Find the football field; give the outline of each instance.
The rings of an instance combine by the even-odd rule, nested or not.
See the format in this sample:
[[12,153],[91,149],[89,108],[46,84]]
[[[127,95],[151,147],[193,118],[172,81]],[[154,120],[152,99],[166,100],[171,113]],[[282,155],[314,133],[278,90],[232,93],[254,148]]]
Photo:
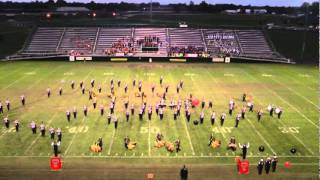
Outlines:
[[[143,179],[147,172],[156,173],[156,179],[178,179],[180,167],[184,164],[188,166],[190,179],[217,179],[224,177],[257,179],[256,165],[259,159],[277,155],[279,160],[277,172],[268,176],[277,179],[318,179],[319,139],[318,67],[298,65],[264,64],[230,64],[128,63],[27,61],[21,62],[0,62],[0,100],[4,108],[4,113],[0,115],[1,120],[8,116],[11,125],[8,129],[2,124],[0,131],[0,179],[19,178],[27,178],[36,172],[49,178],[62,177],[76,177],[80,178],[105,176],[111,179]],[[173,120],[173,110],[167,107],[164,111],[164,118],[161,122],[153,107],[161,99],[157,96],[164,92],[165,85],[169,86],[166,103],[170,103],[171,99],[184,101],[191,94],[197,99],[206,101],[204,123],[200,125],[194,125],[193,121],[198,120],[202,110],[200,106],[192,108],[191,121],[187,123],[183,107],[177,120]],[[61,128],[63,134],[60,149],[64,164],[60,172],[52,172],[49,168],[49,159],[53,154],[49,132],[49,127]],[[249,143],[248,156],[251,166],[249,175],[237,175],[235,158],[242,155],[239,146],[235,152],[226,149],[231,137],[235,137],[237,143]],[[145,93],[147,105],[153,105],[152,119],[148,121],[147,112],[143,120],[139,121],[138,113],[142,103],[141,97],[136,97],[138,93],[137,85],[133,87],[132,82],[142,80],[142,89]],[[115,92],[116,100],[115,115],[119,120],[118,130],[115,129],[113,123],[107,123],[110,101],[110,79],[115,80]],[[165,148],[155,148],[156,134],[161,132],[165,141],[174,143],[178,138],[181,142],[181,152],[168,152]],[[247,104],[242,102],[242,93],[247,93],[247,99],[254,101],[254,112],[247,112],[245,120],[241,118],[238,129],[234,127],[236,114]],[[228,113],[228,105],[230,98],[235,101],[236,107],[232,116],[228,115],[223,126],[220,126],[220,116],[223,112]],[[39,130],[33,135],[30,126],[32,120],[39,126],[43,120],[47,130],[45,137],[41,137]],[[127,98],[135,107],[135,113],[126,123],[124,102]],[[93,90],[97,100],[97,109],[93,108],[92,101],[87,97],[91,79],[95,79],[95,86]],[[267,111],[268,104],[283,108],[283,114],[279,120],[275,114],[272,118]],[[103,150],[99,153],[91,152],[89,147],[97,141],[100,136],[103,140]],[[79,117],[68,122],[66,116],[66,110],[72,111],[73,107],[77,107]],[[215,149],[207,145],[211,134],[221,142],[221,147]],[[132,150],[125,149],[123,139],[127,136],[138,145]],[[210,117],[212,109],[208,108],[208,100],[213,101],[213,109],[217,115],[215,124],[211,126]],[[183,89],[178,94],[175,89],[180,80],[184,81]],[[256,121],[258,109],[263,109],[264,113],[260,122]],[[17,118],[20,122],[20,131],[16,132],[13,123]],[[82,95],[79,85],[80,80],[84,82],[86,93]],[[23,93],[26,98],[26,107],[21,106],[20,97]],[[6,98],[10,100],[12,108],[8,113],[5,103]],[[88,116],[84,117],[82,110],[85,104],[88,108]],[[100,115],[100,104],[105,107],[105,115]],[[291,161],[291,168],[284,168],[285,161]],[[47,98],[47,88],[51,88],[52,96]],[[124,94],[124,86],[127,82],[129,92]],[[162,88],[159,84],[160,76],[164,77]],[[151,91],[152,84],[156,84],[154,95]],[[75,83],[75,90],[70,87],[72,79]],[[63,87],[63,94],[59,97],[58,90]],[[100,84],[103,92],[99,94],[97,88]],[[265,150],[260,153],[259,146],[264,146]],[[117,80],[121,80],[121,87],[117,86]],[[296,153],[289,152],[293,148],[297,149]],[[269,178],[265,174],[259,178]]]

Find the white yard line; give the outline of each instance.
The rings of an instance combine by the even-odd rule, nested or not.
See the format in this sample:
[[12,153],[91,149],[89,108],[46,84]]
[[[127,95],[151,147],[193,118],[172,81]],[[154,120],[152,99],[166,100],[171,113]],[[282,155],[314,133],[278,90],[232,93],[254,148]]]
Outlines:
[[[251,126],[258,135],[262,141],[264,141],[265,144],[269,147],[273,154],[277,154],[276,153],[271,146],[264,137],[260,134],[252,123],[248,117],[247,119],[248,121]],[[210,72],[206,69],[207,74],[209,74],[209,76],[210,76],[212,80],[213,78],[215,82],[216,82],[215,78],[211,75],[211,73],[209,73]],[[224,89],[223,90],[224,94],[227,95]]]
[[[310,154],[311,152],[312,156],[314,153],[310,148],[303,143],[303,141],[294,134],[292,133],[290,133],[300,144],[304,146],[304,148],[308,150]],[[266,88],[271,92],[272,92],[278,96],[278,97],[282,99],[282,97],[275,92],[270,89],[270,88],[264,86],[262,86]],[[284,126],[286,125],[280,120],[277,122],[279,122]],[[256,80],[255,78],[246,72],[246,74],[247,74],[252,77],[252,78]]]
[[319,109],[319,107],[311,101],[304,96],[300,94],[291,88],[284,84],[283,84],[274,78],[271,78],[271,79],[279,84],[284,87],[285,87],[292,92],[305,100],[314,106],[318,109]]
[[[285,103],[288,105],[294,110],[304,118],[311,124],[319,129],[319,125],[315,124],[313,121],[308,118],[296,108],[284,99],[275,91],[274,91],[268,87],[267,87],[262,84],[259,85],[265,88],[263,89],[267,89],[275,95]],[[242,72],[244,72],[253,79],[257,81],[257,79],[245,71]]]
[[[304,142],[293,133],[290,133],[297,141],[305,147],[305,149],[307,149],[313,156],[314,154],[314,153],[307,145],[303,143]],[[281,120],[277,121],[279,122],[283,125],[281,126],[285,126],[285,125]]]
[[110,155],[113,144],[116,131],[115,129],[114,129],[111,139],[110,145],[109,146],[108,153],[106,154]]
[[21,69],[25,68],[23,67],[19,68],[18,68],[13,71],[11,71],[11,72],[4,75],[5,76],[0,76],[0,79],[6,79],[6,78],[11,76],[11,75],[16,73],[17,72],[21,72]]
[[[38,140],[41,136],[41,134],[39,134],[36,139],[35,138],[32,142],[27,148],[24,152],[23,154],[25,154],[30,150],[31,150],[33,146]],[[46,126],[49,127],[52,121],[56,116],[58,113],[57,111],[51,118],[47,124]]]
[[[67,152],[68,153],[71,146],[72,145],[75,138],[78,133],[78,130],[73,136],[69,144],[68,144],[67,148],[64,153],[64,156],[67,156]],[[86,76],[83,81],[85,81],[87,78],[88,80],[88,78],[92,72],[91,70]],[[84,116],[81,123],[83,126],[83,123],[86,117]]]
[[248,117],[246,117],[246,118],[251,126],[258,135],[260,138],[261,139],[263,140],[265,144],[269,147],[273,154],[277,154],[271,146],[267,141],[259,132],[256,128],[252,123]]
[[[67,152],[68,153],[71,146],[72,145],[75,138],[78,133],[78,131],[76,131],[76,132],[73,136],[69,144],[68,144],[67,148],[64,153],[64,156],[67,156]],[[81,122],[82,126],[85,119],[85,117],[83,117],[83,119],[81,120],[82,124]]]
[[[27,90],[29,90],[37,84],[47,78],[48,77],[43,77],[45,78],[42,78],[37,81],[27,88]],[[56,71],[57,69],[61,67],[61,65],[56,67],[51,71],[46,75],[49,75]]]
[[15,80],[15,81],[4,87],[0,90],[1,91],[2,91],[10,87],[16,83],[29,76],[27,75],[25,75],[21,77],[20,78]]
[[151,135],[150,130],[151,126],[150,123],[151,125],[150,120],[148,120],[149,131],[148,134],[148,155],[151,156],[151,139],[150,141]]
[[184,125],[188,140],[189,140],[189,144],[192,151],[192,154],[195,155],[194,147],[193,146],[189,132],[188,127],[186,124],[184,117],[182,120]]

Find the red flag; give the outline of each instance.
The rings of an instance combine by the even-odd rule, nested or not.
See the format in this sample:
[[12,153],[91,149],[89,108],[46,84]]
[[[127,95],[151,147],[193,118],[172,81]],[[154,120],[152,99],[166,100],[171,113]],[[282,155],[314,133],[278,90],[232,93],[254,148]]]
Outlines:
[[244,161],[239,160],[238,163],[238,173],[241,174],[249,174],[249,165],[250,167],[249,162],[248,160],[242,160]]
[[57,171],[55,170],[60,170],[62,167],[62,162],[60,157],[51,157],[50,161],[50,165],[51,169]]

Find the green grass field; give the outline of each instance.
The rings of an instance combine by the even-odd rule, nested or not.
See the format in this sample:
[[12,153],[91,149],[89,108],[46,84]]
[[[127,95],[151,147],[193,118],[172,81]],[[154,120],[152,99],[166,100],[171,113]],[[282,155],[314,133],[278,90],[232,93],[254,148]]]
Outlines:
[[[319,150],[318,95],[318,66],[306,66],[271,64],[200,64],[148,63],[56,62],[0,62],[0,99],[3,105],[6,98],[10,99],[13,110],[0,115],[1,120],[7,115],[11,121],[9,130],[2,126],[0,130],[0,179],[31,178],[80,178],[143,179],[146,172],[156,173],[156,179],[178,179],[180,167],[184,164],[188,165],[190,179],[220,179],[226,177],[234,179],[257,179],[256,165],[259,159],[277,154],[279,158],[278,172],[272,174],[259,176],[259,178],[288,179],[318,179]],[[143,80],[143,89],[147,96],[147,103],[154,105],[159,98],[151,95],[151,84],[156,83],[156,93],[165,91],[159,86],[159,78],[162,74],[164,78],[164,84],[170,86],[167,99],[185,99],[191,92],[195,98],[214,101],[213,108],[219,117],[222,112],[227,112],[229,99],[234,97],[236,109],[232,117],[228,115],[223,128],[217,120],[213,127],[210,123],[211,112],[206,103],[204,124],[196,126],[186,121],[182,107],[182,115],[177,121],[173,121],[173,111],[167,108],[164,114],[164,120],[160,121],[153,110],[152,120],[148,122],[146,114],[143,121],[139,121],[137,113],[141,103],[141,98],[136,98],[137,87],[133,90],[132,79]],[[79,87],[79,81],[83,80],[86,88],[89,88],[91,79],[96,79],[96,86],[101,84],[103,93],[97,95],[98,105],[103,104],[107,109],[110,103],[109,94],[110,79],[122,81],[121,89],[115,86],[117,100],[115,112],[120,121],[117,131],[112,124],[106,125],[106,116],[100,117],[99,108],[94,110],[87,94],[82,96]],[[47,127],[61,128],[63,133],[61,148],[64,166],[62,171],[52,172],[49,168],[49,157],[53,154],[49,136],[33,135],[29,126],[32,119],[39,125],[43,120]],[[234,152],[225,149],[231,136],[235,136],[237,141],[241,143],[250,142],[248,157],[252,166],[249,175],[237,175],[234,158],[241,155],[239,148]],[[263,108],[265,112],[261,122],[257,122],[256,113],[248,112],[246,119],[241,120],[238,128],[234,128],[235,115],[243,105],[241,98],[244,91],[254,100],[255,110]],[[166,141],[181,140],[182,151],[178,153],[170,153],[163,149],[154,148],[156,132],[162,132]],[[131,116],[129,122],[125,122],[125,114],[123,103],[126,96],[123,89],[125,82],[129,85],[129,98],[130,104],[134,103],[136,108],[135,116]],[[282,118],[270,117],[266,111],[268,104],[282,107],[284,111]],[[100,153],[89,152],[89,147],[100,137],[104,139],[104,150]],[[222,142],[221,148],[214,149],[207,146],[211,132]],[[132,152],[124,148],[123,139],[127,134],[138,145]],[[75,105],[78,109],[78,118],[68,123],[65,114],[67,109],[72,110]],[[180,94],[176,93],[175,87],[180,80],[184,80],[184,88]],[[21,123],[21,131],[16,133],[12,122],[18,118]],[[202,108],[198,107],[193,110],[191,120],[198,119]],[[89,108],[88,118],[83,117],[82,106],[86,104]],[[26,107],[21,106],[20,97],[24,93],[26,97]],[[52,90],[52,97],[47,99],[46,90],[49,86]],[[292,167],[288,169],[283,166],[285,161],[291,161]],[[72,90],[70,86],[71,79],[76,82],[76,89]],[[58,95],[58,87],[63,87],[64,91],[62,96]],[[289,152],[293,146],[297,149],[296,155]],[[262,144],[265,148],[265,152],[259,152],[258,148]]]

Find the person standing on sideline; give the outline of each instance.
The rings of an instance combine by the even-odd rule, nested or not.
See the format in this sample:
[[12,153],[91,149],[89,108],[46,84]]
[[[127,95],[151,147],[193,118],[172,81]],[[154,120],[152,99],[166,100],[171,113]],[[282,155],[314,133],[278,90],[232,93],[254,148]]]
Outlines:
[[268,157],[265,162],[265,170],[266,174],[269,174],[271,166],[271,158]]
[[20,99],[21,98],[22,107],[23,106],[25,106],[25,95],[21,95]]
[[277,163],[278,161],[277,156],[274,155],[274,156],[271,161],[271,164],[272,172],[276,172]]
[[187,180],[188,176],[188,170],[184,164],[183,167],[180,171],[180,174],[181,180]]
[[242,158],[245,159],[246,159],[247,151],[247,150],[249,147],[250,146],[249,143],[245,144],[242,144],[242,146],[239,142],[239,146],[242,150]]
[[258,171],[258,174],[261,175],[263,170],[264,165],[264,161],[262,158],[258,163],[257,167]]

